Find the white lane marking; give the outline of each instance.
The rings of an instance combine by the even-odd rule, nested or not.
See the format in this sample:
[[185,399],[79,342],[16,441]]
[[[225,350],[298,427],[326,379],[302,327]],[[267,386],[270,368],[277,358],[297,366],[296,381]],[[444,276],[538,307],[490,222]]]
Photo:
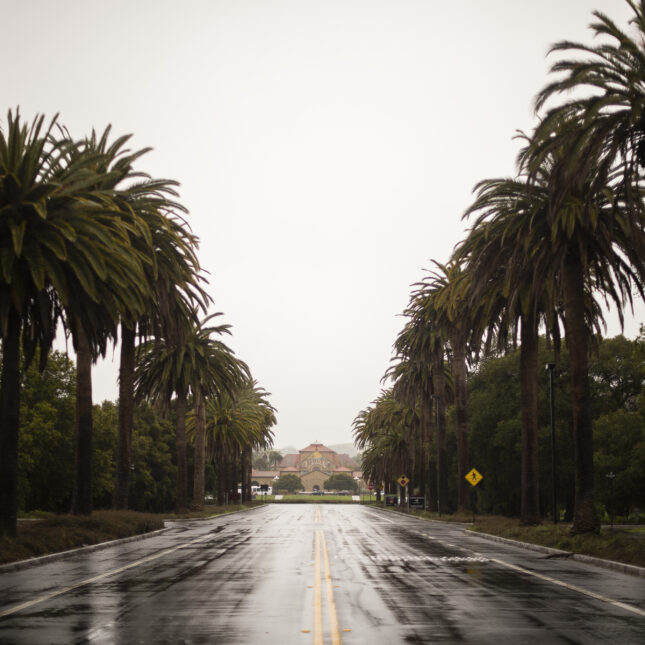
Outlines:
[[637,614],[645,617],[645,611],[637,607],[618,601],[612,599],[583,588],[575,586],[536,572],[525,569],[498,559],[491,558],[490,561],[500,565],[554,584],[582,594],[601,601]]
[[368,511],[373,517],[378,517],[378,521],[382,521],[393,524],[394,524],[398,523],[394,521],[389,519],[382,516],[380,512]]
[[0,611],[0,617],[4,617],[15,613],[74,590],[149,562],[155,560],[179,550],[196,544],[212,537],[211,534],[207,534],[191,541],[146,557],[119,568],[104,573],[78,582],[50,593]]
[[425,562],[448,563],[485,563],[490,560],[482,556],[475,556],[471,557],[465,556],[404,556],[382,555],[376,555],[374,556],[369,556],[371,560],[381,562],[381,561],[392,562]]

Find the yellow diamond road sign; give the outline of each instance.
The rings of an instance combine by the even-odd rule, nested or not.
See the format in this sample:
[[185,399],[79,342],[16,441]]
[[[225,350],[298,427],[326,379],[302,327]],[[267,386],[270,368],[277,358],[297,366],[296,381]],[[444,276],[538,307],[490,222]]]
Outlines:
[[406,487],[409,482],[409,479],[404,475],[403,475],[399,477],[397,481],[402,487]]
[[472,486],[476,486],[483,478],[483,477],[474,467],[465,477]]

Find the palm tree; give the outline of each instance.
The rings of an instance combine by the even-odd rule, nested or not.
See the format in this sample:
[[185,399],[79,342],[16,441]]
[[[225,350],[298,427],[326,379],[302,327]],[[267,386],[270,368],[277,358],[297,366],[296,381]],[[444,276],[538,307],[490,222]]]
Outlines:
[[477,319],[476,312],[482,309],[475,302],[468,306],[468,296],[472,274],[463,271],[459,263],[453,261],[448,266],[434,262],[438,270],[433,272],[417,285],[418,288],[413,297],[429,316],[431,311],[436,324],[444,330],[448,340],[449,358],[454,392],[455,414],[456,419],[455,430],[457,441],[457,473],[458,509],[469,510],[469,497],[468,484],[465,478],[468,469],[466,391],[467,369],[467,356],[472,352],[470,345],[478,346],[481,335],[481,322]]
[[[431,302],[415,291],[404,314],[410,319],[395,341],[394,347],[398,354],[408,360],[412,359],[422,370],[429,370],[422,383],[426,382],[422,409],[424,421],[429,424],[431,417],[428,413],[427,396],[429,392],[436,410],[435,438],[437,483],[436,491],[437,509],[440,513],[447,511],[447,485],[448,481],[446,443],[446,409],[449,390],[445,370],[445,360],[447,344],[446,330],[437,323],[435,310]],[[430,375],[431,391],[425,380]]]
[[[175,190],[176,182],[168,180],[152,180],[146,175],[132,171],[132,164],[145,150],[130,155],[114,146],[124,144],[127,138],[122,138],[110,147],[110,157],[119,156],[118,161],[120,181],[137,179],[136,183],[118,189],[117,196],[127,209],[131,209],[146,232],[145,244],[149,244],[150,262],[144,265],[152,296],[145,313],[138,316],[136,312],[124,312],[121,322],[121,342],[119,380],[119,415],[116,475],[113,507],[119,509],[127,508],[128,500],[134,403],[135,344],[137,332],[142,339],[163,328],[165,334],[175,336],[177,321],[189,318],[191,310],[198,307],[205,313],[210,299],[201,286],[200,266],[196,256],[197,240],[179,213],[185,213],[185,209],[173,199],[178,196]],[[108,129],[96,146],[100,150],[106,149]]]
[[363,450],[362,461],[362,469],[365,477],[379,488],[384,485],[386,493],[394,490],[396,478],[408,469],[409,443],[410,430],[418,426],[418,415],[416,410],[396,400],[391,389],[382,392],[372,405],[359,413],[353,423],[354,441],[359,450]]
[[92,400],[91,367],[97,356],[105,354],[107,338],[116,339],[118,319],[141,314],[150,298],[150,282],[144,274],[145,266],[154,265],[155,258],[146,223],[115,187],[124,180],[137,177],[131,165],[144,151],[124,156],[123,146],[129,137],[120,137],[111,146],[107,145],[110,130],[109,126],[99,140],[94,133],[70,153],[70,164],[84,162],[92,169],[93,175],[88,181],[98,197],[92,209],[87,211],[96,224],[108,231],[118,231],[130,257],[138,266],[139,283],[135,298],[114,298],[120,287],[117,273],[112,271],[100,276],[96,286],[102,296],[88,303],[73,298],[64,308],[64,322],[67,330],[71,333],[77,357],[77,423],[76,478],[72,506],[72,512],[86,514],[92,511]]
[[468,236],[455,251],[453,258],[465,267],[471,279],[468,297],[471,306],[480,306],[479,319],[496,333],[498,346],[505,347],[510,329],[515,337],[519,329],[521,336],[520,378],[522,410],[522,444],[521,521],[525,524],[538,524],[541,520],[539,497],[537,395],[537,357],[539,324],[541,319],[554,328],[556,320],[553,314],[556,304],[552,283],[542,275],[536,285],[536,275],[540,275],[532,260],[531,244],[545,234],[535,223],[541,221],[538,216],[548,196],[546,189],[539,187],[529,187],[523,180],[501,179],[480,182],[477,187],[477,198],[466,212],[465,217],[478,212],[478,217]]
[[100,349],[105,342],[106,321],[115,321],[126,302],[134,309],[143,301],[145,286],[140,257],[132,251],[124,222],[111,222],[109,214],[115,208],[111,196],[97,187],[97,175],[91,157],[80,154],[82,145],[73,141],[61,130],[56,131],[56,117],[45,129],[43,116],[37,116],[30,126],[22,125],[19,113],[9,111],[6,133],[0,131],[0,201],[1,225],[0,323],[4,355],[2,381],[0,388],[0,473],[0,533],[14,533],[16,523],[16,478],[19,393],[19,344],[22,337],[27,363],[33,358],[35,350],[40,346],[42,367],[54,337],[57,323],[60,318],[77,333],[82,329],[91,345]]
[[437,493],[436,456],[432,451],[433,442],[436,448],[437,429],[434,421],[436,417],[433,413],[434,401],[434,393],[432,355],[423,333],[428,330],[426,324],[417,320],[409,320],[395,340],[394,347],[396,353],[392,365],[386,372],[382,380],[391,379],[393,383],[392,394],[395,400],[405,406],[418,411],[418,433],[415,429],[416,424],[409,428],[409,444],[411,467],[409,471],[412,486],[417,485],[421,494],[428,493],[431,508],[436,508]]
[[[645,164],[645,52],[642,45],[645,34],[645,1],[626,0],[634,13],[630,23],[634,28],[633,36],[619,28],[611,18],[597,10],[592,13],[597,20],[589,26],[600,43],[593,46],[566,40],[552,45],[550,52],[571,52],[575,57],[560,59],[553,65],[551,71],[559,76],[541,90],[536,99],[536,111],[545,110],[544,116],[536,131],[530,153],[532,169],[539,167],[543,159],[562,146],[562,138],[569,140],[573,150],[585,150],[585,155],[576,155],[573,163],[566,164],[570,181],[577,177],[589,182],[589,169],[594,168],[592,183],[596,192],[609,182],[610,176],[617,172],[621,176],[618,187],[627,210],[637,219],[635,228],[640,229],[641,199],[639,185],[642,179],[642,169]],[[562,130],[562,124],[576,123],[575,132]],[[566,95],[565,100],[546,109],[560,95]],[[559,187],[563,198],[568,190],[568,181]]]
[[594,47],[566,41],[555,44],[551,51],[571,51],[584,55],[583,59],[559,60],[551,70],[564,74],[543,89],[537,98],[536,109],[543,109],[549,100],[564,92],[575,90],[574,97],[548,109],[531,142],[519,159],[533,178],[548,157],[557,159],[551,174],[549,216],[553,239],[552,255],[561,273],[567,340],[570,352],[576,462],[576,478],[574,531],[596,531],[600,525],[595,513],[592,432],[588,371],[589,337],[584,322],[584,288],[590,283],[615,303],[622,320],[622,309],[631,304],[633,287],[643,297],[642,283],[645,276],[645,220],[643,209],[641,169],[645,161],[645,56],[642,45],[645,32],[645,2],[627,0],[634,13],[635,39],[622,32],[605,14],[594,12],[597,22],[590,27],[604,42]]
[[[272,426],[276,424],[275,410],[268,401],[269,394],[252,379],[247,379],[233,392],[222,391],[206,400],[206,448],[208,460],[216,462],[218,469],[218,503],[223,504],[226,490],[237,485],[237,476],[230,478],[239,460],[241,474],[243,501],[248,501],[250,497],[251,473],[251,455],[253,449],[268,449],[273,443]],[[197,415],[189,419],[188,432],[190,437],[197,437],[196,429]]]
[[595,531],[599,525],[593,505],[593,462],[587,355],[602,319],[592,293],[596,291],[617,306],[619,313],[631,297],[631,286],[641,290],[637,275],[630,264],[633,253],[633,241],[628,239],[629,227],[622,227],[626,204],[617,197],[619,178],[614,172],[602,189],[594,172],[564,193],[562,184],[577,155],[585,152],[563,148],[542,160],[541,166],[533,170],[533,180],[528,170],[532,140],[520,156],[520,180],[489,180],[480,184],[478,198],[467,213],[481,211],[480,216],[460,252],[465,256],[472,255],[477,285],[472,297],[479,298],[492,287],[494,302],[498,301],[500,291],[508,301],[503,307],[507,321],[498,328],[506,328],[511,321],[521,319],[523,345],[528,345],[529,351],[521,363],[522,379],[528,379],[523,397],[532,407],[524,412],[524,422],[533,425],[535,403],[531,394],[534,380],[537,325],[542,319],[558,338],[557,310],[563,315],[572,366],[572,388],[577,471],[574,531]]
[[[242,362],[235,358],[223,342],[214,340],[212,336],[230,332],[228,324],[208,328],[206,324],[219,313],[208,316],[200,325],[196,320],[195,311],[180,334],[174,338],[162,336],[141,343],[137,350],[137,362],[135,370],[135,398],[158,402],[167,412],[174,394],[176,397],[175,404],[177,463],[178,471],[176,508],[179,513],[187,509],[186,413],[189,394],[199,397],[207,397],[222,391],[234,390],[247,373],[248,369]],[[201,468],[205,455],[195,455],[196,468]],[[197,431],[203,435],[201,426]],[[197,478],[201,476],[198,469]],[[203,496],[199,505],[203,504]]]

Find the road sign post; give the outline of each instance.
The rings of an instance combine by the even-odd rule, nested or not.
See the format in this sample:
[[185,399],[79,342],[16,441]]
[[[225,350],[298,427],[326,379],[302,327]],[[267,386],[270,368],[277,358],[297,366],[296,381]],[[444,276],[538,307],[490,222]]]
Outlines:
[[476,493],[476,487],[483,478],[483,476],[473,467],[470,472],[466,476],[465,474],[465,479],[470,483],[472,487],[471,498],[471,506],[473,514],[473,524],[475,521]]
[[402,506],[407,496],[406,488],[410,480],[408,479],[406,475],[401,475],[397,480],[397,481],[402,489],[401,502]]

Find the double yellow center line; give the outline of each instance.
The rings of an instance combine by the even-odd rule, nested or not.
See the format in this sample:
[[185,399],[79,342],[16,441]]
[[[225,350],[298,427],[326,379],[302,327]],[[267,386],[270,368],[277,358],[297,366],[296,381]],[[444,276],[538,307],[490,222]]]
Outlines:
[[342,641],[340,637],[337,615],[333,593],[332,579],[330,569],[328,553],[324,531],[322,530],[315,530],[315,550],[316,554],[315,565],[314,606],[314,645],[323,645],[323,610],[322,603],[321,558],[324,565],[327,606],[332,645],[341,645]]

